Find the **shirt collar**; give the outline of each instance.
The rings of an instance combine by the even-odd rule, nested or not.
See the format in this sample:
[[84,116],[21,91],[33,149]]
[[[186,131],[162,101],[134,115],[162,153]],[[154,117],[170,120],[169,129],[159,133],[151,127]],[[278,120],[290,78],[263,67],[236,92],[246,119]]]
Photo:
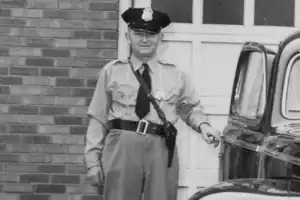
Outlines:
[[[155,56],[154,58],[150,59],[147,63],[151,72],[155,72],[158,66],[158,60]],[[135,71],[139,69],[142,66],[143,62],[135,56],[133,55],[132,54],[131,58],[130,58],[133,65]]]

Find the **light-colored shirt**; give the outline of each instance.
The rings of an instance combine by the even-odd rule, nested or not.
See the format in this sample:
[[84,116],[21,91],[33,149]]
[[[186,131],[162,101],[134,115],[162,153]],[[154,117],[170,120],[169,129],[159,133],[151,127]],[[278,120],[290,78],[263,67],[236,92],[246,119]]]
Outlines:
[[[135,108],[137,95],[140,85],[132,71],[129,63],[127,59],[122,60],[118,59],[106,64],[100,71],[98,80],[92,100],[89,106],[88,113],[90,117],[90,121],[86,136],[85,154],[84,155],[87,168],[100,165],[99,160],[99,155],[103,149],[105,137],[108,133],[108,121],[117,118],[136,121],[140,120],[135,113]],[[208,123],[207,118],[203,111],[203,108],[197,96],[189,78],[184,72],[180,70],[173,64],[154,58],[147,63],[150,69],[149,71],[151,79],[152,89],[152,93],[169,121],[176,124],[179,117],[187,124],[200,133],[199,125],[204,122]],[[149,113],[143,118],[155,123],[162,124],[155,109],[151,104]],[[142,62],[132,55],[131,60],[135,70],[141,70]]]

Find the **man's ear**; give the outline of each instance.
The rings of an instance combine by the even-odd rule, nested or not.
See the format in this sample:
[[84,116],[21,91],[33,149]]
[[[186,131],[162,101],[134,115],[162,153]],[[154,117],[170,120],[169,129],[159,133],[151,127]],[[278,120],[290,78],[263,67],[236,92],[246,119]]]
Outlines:
[[164,34],[162,33],[160,33],[159,39],[160,43],[163,39],[164,37]]

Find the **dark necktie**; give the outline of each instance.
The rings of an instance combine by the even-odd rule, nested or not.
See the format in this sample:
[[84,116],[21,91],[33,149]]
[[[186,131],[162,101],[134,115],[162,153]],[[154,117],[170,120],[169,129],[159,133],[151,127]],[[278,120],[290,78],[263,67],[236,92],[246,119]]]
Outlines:
[[[149,113],[150,109],[150,101],[147,97],[147,95],[143,88],[140,85],[137,96],[136,106],[135,111],[138,117],[141,119],[147,115]],[[138,70],[137,73],[137,74],[142,77],[142,78],[148,87],[151,92],[151,79],[149,73],[149,67],[147,64],[143,64],[144,68],[142,75],[141,76]]]

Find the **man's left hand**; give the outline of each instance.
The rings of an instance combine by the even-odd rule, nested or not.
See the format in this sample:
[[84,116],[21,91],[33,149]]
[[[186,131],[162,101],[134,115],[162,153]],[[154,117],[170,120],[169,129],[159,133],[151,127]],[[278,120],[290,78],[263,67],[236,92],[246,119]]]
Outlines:
[[205,141],[206,141],[207,144],[214,144],[214,147],[217,147],[219,145],[220,141],[220,135],[221,135],[220,131],[218,131],[214,129],[209,125],[204,123],[200,125],[200,129]]

